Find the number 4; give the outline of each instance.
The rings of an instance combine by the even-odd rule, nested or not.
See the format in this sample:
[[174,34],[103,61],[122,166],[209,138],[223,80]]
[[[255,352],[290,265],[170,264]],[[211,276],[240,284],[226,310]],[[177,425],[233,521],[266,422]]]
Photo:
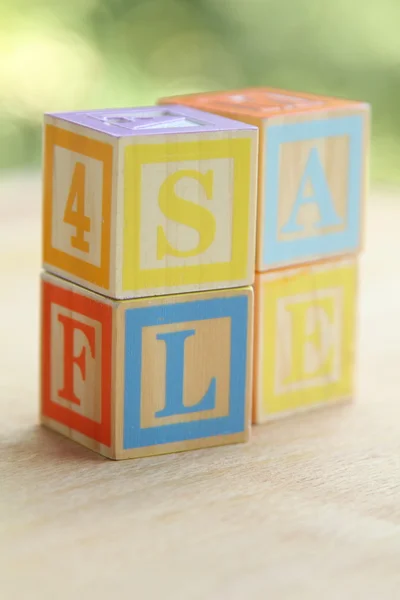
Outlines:
[[[86,232],[90,232],[91,228],[91,219],[85,215],[85,164],[77,162],[75,167],[64,213],[64,223],[71,225],[76,229],[75,235],[71,236],[71,245],[75,248],[83,252],[89,253],[89,244],[84,238]],[[76,203],[76,209],[74,206]]]

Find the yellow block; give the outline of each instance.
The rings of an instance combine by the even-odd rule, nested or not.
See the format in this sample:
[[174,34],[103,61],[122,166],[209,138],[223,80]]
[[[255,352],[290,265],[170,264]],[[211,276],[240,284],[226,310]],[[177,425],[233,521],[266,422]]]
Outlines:
[[[168,289],[175,292],[184,291],[189,286],[229,287],[242,282],[251,282],[249,267],[254,243],[254,209],[252,140],[248,137],[218,139],[219,138],[181,142],[168,141],[164,143],[132,144],[125,148],[123,290],[152,290],[161,294]],[[151,236],[143,237],[143,231],[151,231]]]
[[343,259],[320,264],[315,264],[296,269],[258,275],[255,283],[256,299],[255,400],[253,420],[258,423],[282,416],[290,412],[334,401],[350,399],[353,389],[353,376],[357,281],[357,267],[355,259]]

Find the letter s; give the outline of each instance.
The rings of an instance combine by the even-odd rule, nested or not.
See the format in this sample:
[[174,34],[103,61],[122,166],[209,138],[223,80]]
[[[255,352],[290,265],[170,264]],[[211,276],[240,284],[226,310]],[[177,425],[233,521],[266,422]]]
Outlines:
[[159,206],[165,216],[170,219],[195,229],[199,235],[199,241],[196,247],[189,250],[180,250],[174,247],[169,243],[162,226],[158,226],[157,233],[157,259],[161,260],[167,255],[184,258],[196,256],[206,251],[210,246],[215,238],[216,228],[216,222],[213,214],[203,207],[186,200],[178,196],[175,191],[175,186],[177,182],[186,177],[195,179],[203,188],[206,194],[207,199],[212,199],[213,181],[213,172],[210,170],[203,174],[198,171],[188,169],[178,171],[170,175],[163,183],[160,188],[159,197]]

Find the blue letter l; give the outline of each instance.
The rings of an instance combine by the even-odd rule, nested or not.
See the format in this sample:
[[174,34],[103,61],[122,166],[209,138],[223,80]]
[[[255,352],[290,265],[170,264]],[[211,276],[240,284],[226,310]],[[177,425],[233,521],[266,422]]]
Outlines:
[[177,415],[183,415],[196,412],[214,409],[216,400],[216,377],[212,378],[205,394],[196,405],[189,406],[185,406],[183,402],[184,370],[184,348],[185,340],[189,337],[195,335],[195,329],[172,332],[157,335],[157,340],[161,340],[165,342],[166,348],[166,374],[165,397],[165,407],[161,410],[155,413],[155,417],[163,417]]

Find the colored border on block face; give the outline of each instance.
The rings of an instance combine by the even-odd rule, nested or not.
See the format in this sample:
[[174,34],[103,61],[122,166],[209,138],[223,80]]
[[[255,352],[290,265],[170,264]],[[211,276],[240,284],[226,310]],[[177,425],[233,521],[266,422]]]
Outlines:
[[[123,292],[153,290],[178,286],[200,286],[220,282],[234,283],[243,282],[248,274],[249,234],[251,199],[251,150],[252,138],[228,138],[223,140],[206,140],[194,142],[183,142],[160,144],[144,144],[128,146],[125,151],[124,245]],[[183,266],[167,267],[156,269],[142,269],[140,265],[140,238],[142,193],[143,194],[141,169],[144,164],[176,162],[194,160],[199,160],[230,158],[234,159],[233,204],[232,259],[228,262]]]
[[[265,155],[264,159],[265,169],[264,216],[263,249],[264,268],[306,260],[316,256],[321,257],[342,252],[350,252],[356,250],[360,242],[360,218],[362,195],[362,145],[363,117],[358,115],[339,118],[334,118],[283,125],[269,125],[266,132]],[[337,136],[349,136],[349,164],[347,194],[347,226],[343,231],[329,233],[318,236],[291,241],[279,241],[277,235],[280,170],[280,148],[282,144]]]
[[[58,287],[48,282],[42,282],[42,321],[43,325],[42,338],[42,410],[43,416],[50,418],[108,447],[111,447],[111,372],[112,324],[112,307],[105,305],[66,289]],[[53,401],[51,395],[52,362],[56,358],[52,355],[51,340],[51,308],[54,304],[97,321],[101,324],[101,421],[97,422],[73,411]]]
[[[168,305],[162,304],[150,307],[128,309],[125,314],[125,387],[124,410],[124,433],[123,446],[124,450],[159,445],[234,434],[246,431],[246,385],[248,365],[247,347],[249,299],[247,295],[230,297],[191,301]],[[231,320],[231,341],[229,394],[230,400],[228,416],[147,428],[141,428],[141,409],[142,331],[143,327],[223,318],[228,316]]]
[[[103,289],[110,289],[110,258],[111,216],[112,182],[112,171],[113,149],[111,145],[47,124],[45,130],[44,179],[43,256],[45,264],[55,267],[79,278],[94,284]],[[53,247],[52,242],[53,185],[54,169],[54,152],[56,147],[60,147],[70,151],[101,162],[103,166],[102,197],[101,258],[99,267]]]
[[[280,415],[331,401],[347,399],[351,397],[353,384],[353,362],[354,356],[357,280],[357,264],[350,260],[334,266],[330,264],[300,268],[272,279],[267,275],[260,275],[257,284],[257,304],[261,317],[256,356],[258,376],[262,380],[256,382],[258,393],[262,395],[257,400],[258,423]],[[277,393],[276,387],[277,383],[278,319],[278,303],[286,298],[294,298],[290,305],[296,304],[296,298],[304,298],[311,295],[315,298],[322,297],[336,298],[335,311],[341,311],[335,317],[340,320],[336,323],[338,334],[340,374],[327,383],[317,384],[311,382],[303,387]]]

